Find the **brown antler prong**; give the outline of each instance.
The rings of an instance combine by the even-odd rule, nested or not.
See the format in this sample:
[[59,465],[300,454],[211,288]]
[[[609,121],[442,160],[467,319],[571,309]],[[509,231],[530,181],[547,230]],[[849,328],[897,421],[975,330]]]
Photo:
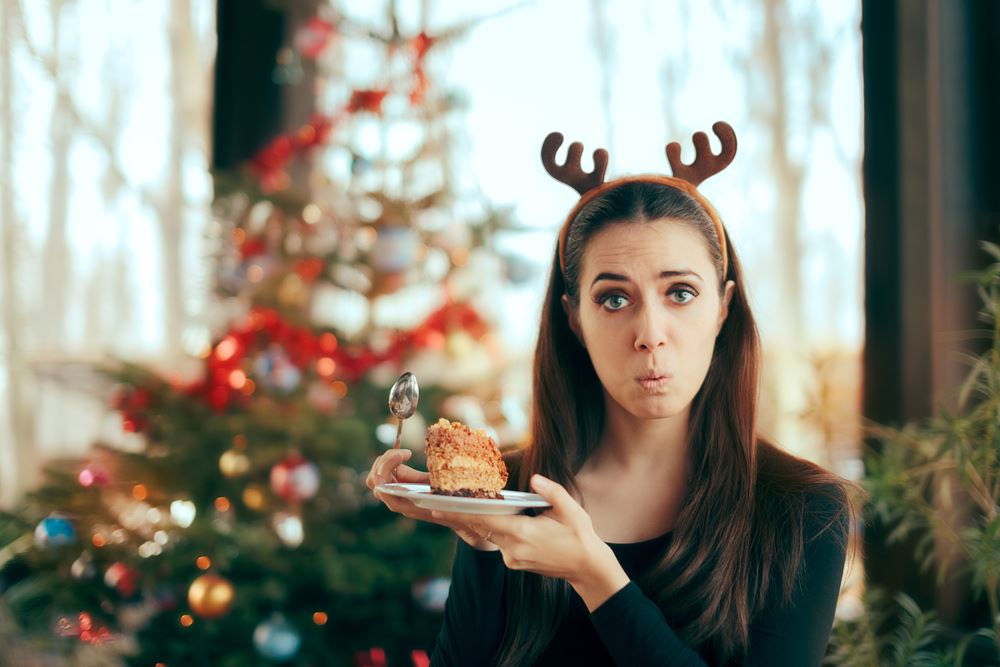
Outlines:
[[707,135],[703,132],[698,132],[693,135],[693,141],[696,151],[695,160],[690,164],[684,164],[681,160],[681,148],[679,143],[672,142],[666,146],[666,154],[674,176],[687,181],[697,186],[708,178],[720,172],[731,163],[735,156],[737,145],[735,132],[730,125],[722,121],[718,121],[711,127],[721,143],[721,150],[719,154],[714,154],[711,149]]
[[541,158],[546,171],[556,179],[571,186],[581,195],[603,183],[608,163],[608,152],[604,149],[598,149],[593,152],[594,169],[590,172],[586,172],[582,169],[581,162],[584,146],[579,142],[574,142],[568,147],[566,161],[561,165],[557,164],[555,159],[556,153],[563,142],[563,134],[556,132],[552,132],[544,139],[542,147]]

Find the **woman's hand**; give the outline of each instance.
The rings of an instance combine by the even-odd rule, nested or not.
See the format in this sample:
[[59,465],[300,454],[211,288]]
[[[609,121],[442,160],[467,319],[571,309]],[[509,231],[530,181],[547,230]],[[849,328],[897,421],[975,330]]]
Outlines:
[[468,531],[482,536],[499,547],[508,568],[533,572],[549,577],[565,579],[577,590],[590,610],[595,609],[630,581],[611,550],[596,534],[588,514],[563,486],[540,475],[534,475],[531,481],[533,490],[551,503],[552,507],[539,516],[493,516],[434,511],[432,518],[456,531]]
[[432,516],[430,511],[416,506],[410,500],[375,491],[375,487],[381,484],[397,482],[404,483],[428,483],[429,473],[417,470],[402,464],[412,456],[412,451],[407,449],[392,449],[375,459],[366,480],[366,486],[373,491],[374,496],[382,501],[389,509],[406,517],[430,522],[450,527],[464,541],[475,549],[484,551],[497,550],[497,545],[487,541],[480,535],[463,527],[455,527]]

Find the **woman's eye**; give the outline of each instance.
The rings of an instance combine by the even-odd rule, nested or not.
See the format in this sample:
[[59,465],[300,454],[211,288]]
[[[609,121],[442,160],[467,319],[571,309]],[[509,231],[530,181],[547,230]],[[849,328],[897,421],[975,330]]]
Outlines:
[[697,295],[691,290],[684,288],[678,288],[668,293],[674,296],[674,301],[678,303],[686,303],[694,299]]
[[628,299],[624,296],[620,294],[611,294],[600,298],[599,303],[605,308],[612,311],[620,310],[628,304]]

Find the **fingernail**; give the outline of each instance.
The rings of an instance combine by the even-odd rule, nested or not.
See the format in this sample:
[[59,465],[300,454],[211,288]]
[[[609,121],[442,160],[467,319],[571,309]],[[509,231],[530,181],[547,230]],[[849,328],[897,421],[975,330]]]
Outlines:
[[546,488],[550,483],[548,479],[539,474],[534,474],[532,477],[532,484],[537,488]]

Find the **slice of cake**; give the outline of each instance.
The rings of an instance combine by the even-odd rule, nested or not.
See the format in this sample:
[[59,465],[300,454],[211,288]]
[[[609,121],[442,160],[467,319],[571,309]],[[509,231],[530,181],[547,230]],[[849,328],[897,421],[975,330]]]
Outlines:
[[508,473],[498,448],[493,440],[484,430],[471,428],[461,423],[442,418],[428,428],[426,443],[426,452],[431,492],[435,494],[479,498],[502,499],[501,491],[508,479]]

